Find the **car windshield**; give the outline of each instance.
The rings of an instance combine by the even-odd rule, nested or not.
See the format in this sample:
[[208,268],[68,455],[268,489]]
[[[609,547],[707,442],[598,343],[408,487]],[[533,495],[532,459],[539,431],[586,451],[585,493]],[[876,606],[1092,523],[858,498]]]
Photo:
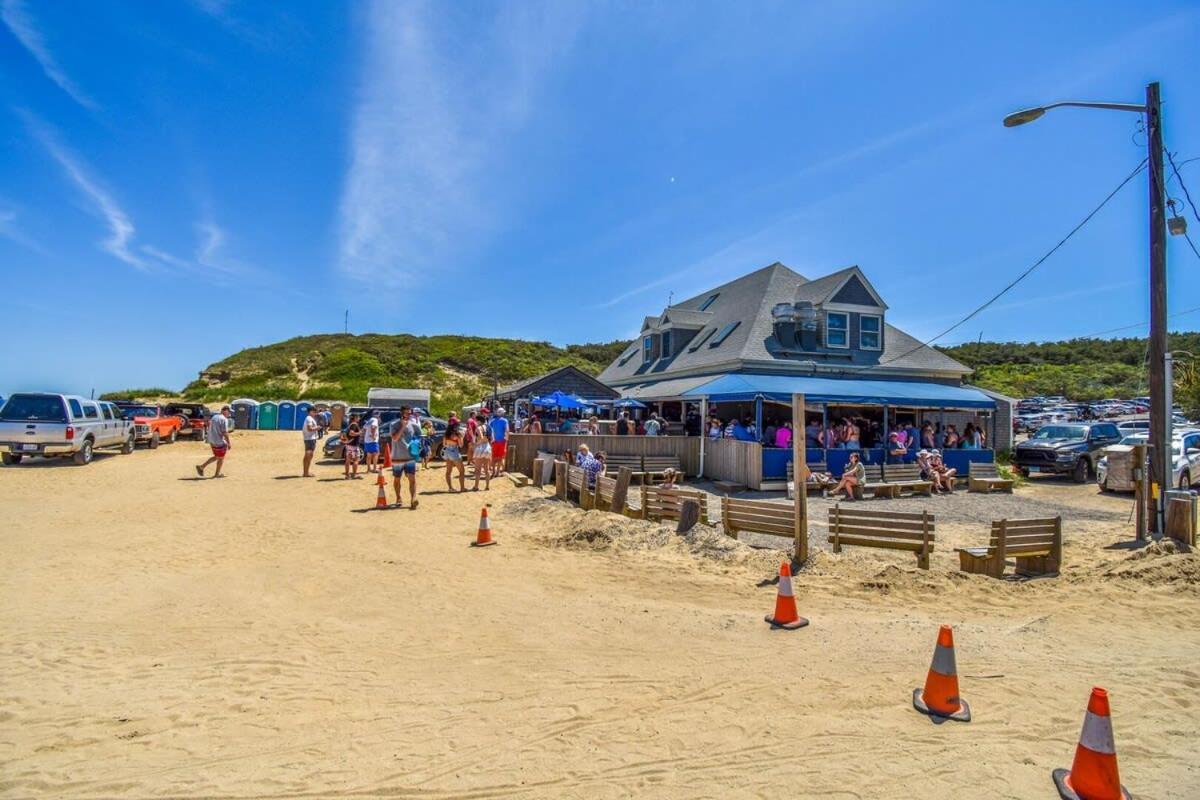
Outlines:
[[1032,438],[1035,439],[1085,439],[1087,436],[1087,428],[1083,426],[1071,425],[1049,425],[1041,427]]
[[121,408],[121,412],[127,419],[135,417],[158,417],[158,408],[150,406],[127,406]]
[[55,396],[25,395],[13,395],[0,410],[0,420],[9,421],[42,421],[63,422],[67,421],[64,405],[61,399]]
[[1133,435],[1124,437],[1119,444],[1132,446],[1142,444],[1146,444],[1148,440],[1148,436],[1144,434],[1137,435]]

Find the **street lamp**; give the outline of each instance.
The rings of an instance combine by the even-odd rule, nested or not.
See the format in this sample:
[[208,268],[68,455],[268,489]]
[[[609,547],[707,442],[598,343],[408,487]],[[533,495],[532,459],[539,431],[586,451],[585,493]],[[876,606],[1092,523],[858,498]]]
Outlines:
[[1166,385],[1167,349],[1166,246],[1166,229],[1164,205],[1163,153],[1159,83],[1155,82],[1146,86],[1146,100],[1144,104],[1065,101],[1031,108],[1009,114],[1002,120],[1005,127],[1016,127],[1040,119],[1050,108],[1073,107],[1135,112],[1146,115],[1150,204],[1150,329],[1149,336],[1150,442],[1156,453],[1151,465],[1152,478],[1157,477],[1160,490],[1156,505],[1155,526],[1159,532],[1164,531],[1164,493],[1172,474],[1172,461],[1170,445],[1170,424],[1169,389]]

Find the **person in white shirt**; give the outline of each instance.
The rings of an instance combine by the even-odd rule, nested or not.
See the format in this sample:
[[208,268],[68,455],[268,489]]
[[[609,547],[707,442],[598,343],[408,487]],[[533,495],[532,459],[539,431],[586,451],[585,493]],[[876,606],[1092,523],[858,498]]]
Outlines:
[[367,411],[367,417],[362,426],[362,440],[366,461],[368,473],[379,472],[379,467],[377,463],[380,451],[379,438],[379,421],[376,410]]
[[206,467],[215,461],[216,465],[214,477],[222,477],[221,472],[224,460],[231,446],[229,431],[231,427],[231,419],[232,412],[230,406],[223,406],[219,414],[213,416],[209,421],[205,439],[210,445],[212,456],[201,465],[196,466],[197,476],[204,477]]
[[310,470],[316,447],[320,434],[320,427],[315,415],[317,413],[310,407],[302,428],[304,444],[303,477],[313,477]]

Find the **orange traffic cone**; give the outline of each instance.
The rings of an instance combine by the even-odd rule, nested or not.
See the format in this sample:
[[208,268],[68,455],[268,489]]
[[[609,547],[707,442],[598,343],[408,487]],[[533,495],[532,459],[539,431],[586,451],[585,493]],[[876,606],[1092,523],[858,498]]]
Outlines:
[[381,476],[378,487],[377,499],[375,509],[384,509],[388,508],[388,503],[386,491],[386,487]]
[[943,625],[940,629],[932,661],[924,688],[918,688],[913,690],[913,704],[916,709],[928,715],[966,722],[972,720],[969,705],[959,695],[952,630],[950,626]]
[[1052,776],[1061,797],[1065,800],[1132,800],[1129,792],[1120,782],[1107,692],[1104,688],[1094,687],[1091,692],[1074,760],[1070,770],[1058,769],[1053,771]]
[[382,487],[386,486],[386,483],[382,467],[378,470],[377,481],[377,486]]
[[491,531],[487,508],[485,507],[481,510],[481,514],[476,541],[471,543],[471,547],[482,547],[497,544],[491,537]]
[[381,442],[381,449],[383,453],[383,469],[389,469],[392,467],[391,448],[391,440]]
[[764,618],[772,627],[792,630],[801,628],[809,624],[809,620],[799,616],[797,604],[793,592],[790,566],[789,562],[782,562],[780,569],[776,606],[774,614]]

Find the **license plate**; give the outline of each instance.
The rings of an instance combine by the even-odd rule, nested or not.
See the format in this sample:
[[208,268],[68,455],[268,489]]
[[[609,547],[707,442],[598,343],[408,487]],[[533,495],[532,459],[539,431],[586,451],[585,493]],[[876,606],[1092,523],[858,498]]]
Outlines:
[[38,449],[38,445],[34,444],[19,444],[18,449],[22,451],[29,451],[36,452]]
[[1040,472],[1040,468],[1035,466],[1031,466],[1027,468],[1029,473],[1036,473]]

